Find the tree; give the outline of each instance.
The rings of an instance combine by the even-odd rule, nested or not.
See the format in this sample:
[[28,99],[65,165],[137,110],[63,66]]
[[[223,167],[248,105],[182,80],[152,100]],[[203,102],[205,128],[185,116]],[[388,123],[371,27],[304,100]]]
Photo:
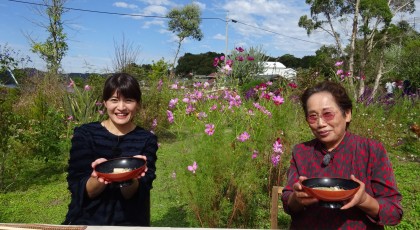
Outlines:
[[134,68],[140,52],[140,48],[139,46],[135,46],[133,43],[126,40],[124,34],[123,34],[121,43],[117,43],[114,39],[114,52],[115,56],[112,61],[114,67],[114,71],[117,72],[123,72],[132,74],[133,66]]
[[49,35],[45,42],[37,42],[33,40],[30,36],[27,36],[30,40],[32,52],[37,53],[47,64],[47,69],[53,73],[57,75],[61,66],[61,62],[66,53],[68,49],[67,41],[67,36],[64,32],[64,24],[62,20],[62,16],[66,11],[64,7],[66,0],[44,0],[44,4],[46,7],[45,11],[38,9],[39,14],[48,16],[48,24],[46,25],[41,23],[37,25],[48,31]]
[[189,4],[181,8],[175,8],[170,11],[166,16],[170,19],[168,23],[168,30],[176,34],[178,38],[178,44],[176,52],[173,63],[171,68],[173,71],[181,46],[182,43],[186,38],[191,37],[196,40],[200,41],[203,37],[203,33],[199,27],[201,23],[201,12],[199,7],[195,4]]
[[197,75],[207,75],[217,71],[217,68],[213,64],[214,58],[225,55],[221,53],[211,52],[206,53],[195,54],[187,53],[178,59],[178,63],[176,67],[176,71],[177,75],[186,76],[190,76],[191,73]]
[[310,5],[311,16],[309,17],[306,15],[300,17],[298,24],[298,26],[306,29],[308,36],[315,30],[320,29],[332,36],[335,40],[336,44],[341,56],[344,56],[344,50],[341,39],[339,34],[334,27],[334,20],[342,16],[341,12],[344,7],[344,0],[306,0],[306,3]]

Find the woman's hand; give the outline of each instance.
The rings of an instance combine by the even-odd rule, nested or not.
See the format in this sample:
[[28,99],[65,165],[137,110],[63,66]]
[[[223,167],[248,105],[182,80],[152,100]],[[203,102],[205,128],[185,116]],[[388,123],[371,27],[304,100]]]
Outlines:
[[364,211],[366,213],[371,217],[373,218],[377,218],[379,211],[379,205],[378,201],[367,193],[366,192],[365,188],[365,184],[361,181],[357,179],[354,175],[351,175],[351,179],[356,182],[360,184],[360,188],[352,198],[346,202],[346,203],[341,209],[343,210],[348,209],[352,207],[357,207]]
[[346,202],[346,204],[340,209],[348,209],[354,206],[357,206],[367,201],[368,195],[365,191],[365,184],[361,181],[357,179],[354,175],[351,175],[351,179],[356,182],[360,184],[359,190],[356,193],[353,197]]
[[[138,176],[138,179],[145,176],[145,174],[147,171],[148,169],[146,164],[145,170]],[[132,156],[134,157],[142,159],[146,161],[147,161],[147,157],[143,155],[134,155],[136,156]]]
[[301,176],[299,178],[299,182],[295,183],[293,186],[293,192],[291,196],[289,197],[288,204],[290,208],[296,212],[300,211],[302,209],[306,206],[308,206],[318,202],[318,199],[305,192],[304,191],[301,183],[302,181],[307,179],[307,177]]
[[93,170],[91,174],[91,178],[92,177],[96,178],[98,182],[106,184],[112,183],[108,181],[103,178],[99,177],[94,169],[96,166],[97,165],[103,162],[107,161],[107,159],[103,158],[99,158],[97,159],[93,162],[92,162],[91,166]]

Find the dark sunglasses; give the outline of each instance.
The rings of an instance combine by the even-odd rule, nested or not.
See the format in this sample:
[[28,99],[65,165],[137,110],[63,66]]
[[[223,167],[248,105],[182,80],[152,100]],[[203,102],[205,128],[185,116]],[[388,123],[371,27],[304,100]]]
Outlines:
[[330,111],[325,111],[327,112],[323,112],[319,117],[317,114],[311,114],[306,117],[308,123],[313,124],[317,122],[319,118],[321,118],[325,121],[327,122],[333,120],[335,116],[335,113]]

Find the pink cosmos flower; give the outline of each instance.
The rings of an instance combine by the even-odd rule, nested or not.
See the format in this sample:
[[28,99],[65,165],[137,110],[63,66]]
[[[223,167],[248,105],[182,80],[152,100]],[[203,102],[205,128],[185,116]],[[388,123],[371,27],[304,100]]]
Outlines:
[[339,75],[343,74],[344,71],[342,69],[338,69],[340,70],[337,70],[336,74]]
[[210,136],[214,134],[215,130],[215,125],[213,124],[206,124],[205,127],[205,133],[206,133]]
[[288,84],[290,87],[294,89],[297,88],[297,84],[293,82],[292,82]]
[[213,111],[217,109],[217,105],[215,103],[210,109]]
[[230,59],[226,61],[226,65],[229,65],[231,67],[232,66],[234,61]]
[[220,56],[220,61],[224,61],[225,57],[226,56]]
[[250,136],[246,131],[244,132],[237,137],[237,140],[241,141],[239,142],[244,142],[250,138]]
[[279,164],[280,160],[280,155],[272,155],[271,160],[274,166],[277,166]]
[[215,57],[213,61],[213,66],[216,67],[219,63],[219,58],[217,57]]
[[194,160],[193,165],[189,165],[188,168],[188,170],[195,174],[196,171],[198,167],[197,163],[196,163]]
[[204,81],[203,87],[204,89],[208,88],[210,84],[208,84],[210,83],[206,81],[205,83]]
[[170,109],[173,109],[176,105],[178,102],[178,98],[173,98],[175,99],[171,99],[168,106]]
[[236,60],[241,61],[245,60],[244,59],[244,57],[243,56],[240,56],[236,57]]
[[245,50],[241,47],[236,47],[235,49],[239,52],[243,52]]
[[157,126],[157,119],[155,118],[152,123],[152,130],[156,128]]
[[173,123],[174,122],[174,118],[173,113],[169,110],[167,110],[167,116],[169,123]]
[[257,150],[253,150],[252,159],[255,159],[258,155],[259,152]]
[[190,114],[195,111],[195,108],[190,104],[189,104],[186,109],[186,114]]
[[201,120],[202,119],[207,117],[207,114],[205,112],[201,112],[197,114],[197,118]]
[[178,82],[175,83],[171,85],[171,89],[178,89]]
[[89,85],[85,85],[84,88],[85,91],[87,91],[91,90],[91,87]]
[[73,116],[69,116],[67,119],[67,120],[72,121],[74,119]]
[[254,57],[250,56],[247,56],[247,60],[250,61],[254,61]]
[[343,63],[343,61],[339,61],[335,63],[335,66],[341,66]]
[[68,86],[66,87],[70,88],[74,88],[75,84],[75,82],[71,79],[70,78],[70,82]]
[[274,104],[278,106],[279,105],[284,103],[284,98],[279,95],[280,96],[273,96],[272,101],[273,99]]
[[102,104],[103,103],[98,101],[94,104],[97,106],[101,106]]
[[278,154],[284,153],[283,152],[283,146],[282,146],[280,138],[276,138],[278,139],[273,143],[273,151]]
[[98,110],[98,113],[101,115],[105,114],[104,113],[104,111],[102,110]]
[[184,97],[182,101],[185,103],[189,103],[190,101],[191,100],[187,97],[185,97],[185,99]]
[[227,64],[228,65],[226,65],[222,68],[222,72],[228,75],[230,74],[232,70],[231,66]]

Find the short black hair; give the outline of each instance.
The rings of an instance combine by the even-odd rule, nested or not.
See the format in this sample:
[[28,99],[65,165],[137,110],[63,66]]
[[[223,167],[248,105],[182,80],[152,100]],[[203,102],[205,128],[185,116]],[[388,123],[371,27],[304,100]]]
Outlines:
[[130,75],[126,73],[116,73],[112,75],[105,81],[102,98],[105,102],[106,101],[111,98],[116,91],[118,96],[121,95],[125,97],[126,98],[134,99],[135,100],[139,103],[141,103],[141,92],[140,87],[138,82],[135,78]]
[[[331,94],[339,107],[341,112],[344,117],[346,115],[344,114],[348,111],[352,112],[352,101],[349,96],[345,88],[340,84],[335,82],[329,81],[324,81],[312,87],[306,89],[302,95],[301,98],[302,107],[306,116],[308,116],[307,103],[309,97],[316,93],[323,92],[327,92]],[[347,128],[349,125],[349,123],[347,123]]]

